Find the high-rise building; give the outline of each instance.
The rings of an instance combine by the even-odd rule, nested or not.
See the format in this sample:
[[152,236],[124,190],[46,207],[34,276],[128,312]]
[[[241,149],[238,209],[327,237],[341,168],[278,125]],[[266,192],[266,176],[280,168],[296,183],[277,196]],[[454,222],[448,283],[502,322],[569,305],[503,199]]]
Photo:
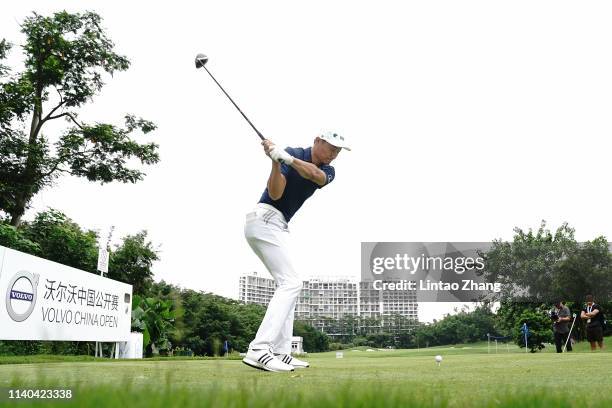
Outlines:
[[[334,278],[313,278],[304,281],[295,309],[295,319],[309,322],[313,326],[331,335],[343,335],[349,332],[377,332],[384,328],[388,331],[401,331],[409,329],[419,319],[415,291],[381,291],[373,288],[372,282],[358,282],[354,279],[333,277]],[[261,277],[254,274],[240,276],[239,299],[246,303],[255,303],[267,306],[276,288],[274,279]]]
[[[373,288],[373,281],[360,282],[361,294],[365,294],[360,297],[363,303],[362,316],[380,318],[381,324],[386,331],[397,332],[407,331],[412,325],[412,323],[418,321],[418,306],[415,290],[377,290]],[[375,331],[376,327],[371,327],[369,331]]]
[[257,272],[253,272],[252,274],[242,275],[239,282],[239,300],[248,303],[259,304],[265,306],[267,306],[274,293],[276,288],[276,284],[273,279],[261,277],[257,276]]
[[296,307],[295,319],[309,322],[312,326],[325,332],[331,335],[341,335],[343,331],[338,324],[339,321],[345,321],[358,316],[358,284],[354,280],[347,278],[312,278],[304,282],[304,286]]

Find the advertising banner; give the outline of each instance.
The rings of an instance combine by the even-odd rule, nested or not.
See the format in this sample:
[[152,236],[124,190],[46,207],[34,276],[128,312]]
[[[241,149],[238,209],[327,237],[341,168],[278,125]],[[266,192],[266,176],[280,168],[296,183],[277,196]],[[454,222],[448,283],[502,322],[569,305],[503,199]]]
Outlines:
[[127,341],[130,335],[132,286],[127,284],[0,246],[0,340],[59,340],[82,341]]

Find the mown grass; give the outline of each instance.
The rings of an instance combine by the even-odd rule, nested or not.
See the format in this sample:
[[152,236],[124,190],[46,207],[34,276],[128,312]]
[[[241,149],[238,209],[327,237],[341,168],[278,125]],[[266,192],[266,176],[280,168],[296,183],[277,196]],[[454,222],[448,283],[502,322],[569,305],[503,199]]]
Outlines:
[[[585,404],[584,400],[567,393],[553,393],[535,388],[529,388],[519,393],[502,391],[493,396],[476,396],[468,400],[458,400],[448,389],[406,389],[402,387],[391,386],[382,388],[374,385],[362,386],[351,384],[343,384],[336,387],[333,392],[322,393],[307,389],[295,390],[262,390],[257,388],[246,386],[229,391],[224,387],[209,387],[198,390],[164,385],[159,387],[137,388],[129,386],[116,387],[112,386],[80,387],[73,390],[74,398],[68,401],[45,401],[41,403],[66,407],[143,407],[158,408],[173,407],[217,407],[240,408],[287,407],[347,408],[372,407],[532,407],[560,407],[609,406],[610,399],[598,398],[597,404]],[[16,405],[21,407],[40,406],[41,402],[21,401],[17,404],[4,400],[0,406]]]
[[[30,355],[26,356],[0,356],[0,365],[7,364],[26,364],[43,363],[66,362],[114,362],[112,361],[120,362],[131,361],[131,360],[120,359],[116,360],[107,358],[98,358],[86,355],[78,355],[74,356],[70,355]],[[202,357],[191,357],[187,356],[169,357],[159,357],[147,358],[143,360],[139,359],[133,361],[180,361],[203,360],[241,360],[242,358],[237,353],[226,357],[210,357],[206,356]]]
[[[335,359],[335,352],[313,354],[308,357],[313,367],[291,373],[268,373],[250,369],[237,360],[191,360],[49,362],[33,364],[7,364],[0,366],[0,387],[71,387],[76,395],[72,401],[58,403],[59,406],[98,407],[113,406],[182,407],[203,406],[226,407],[411,407],[590,407],[612,406],[612,383],[609,379],[612,365],[612,352],[585,352],[585,345],[579,345],[577,352],[559,355],[549,352],[533,354],[514,349],[509,353],[487,354],[486,344],[475,346],[461,346],[415,350],[363,351],[344,350],[343,359]],[[432,356],[438,354],[445,358],[439,367]],[[21,402],[18,406],[29,406]]]

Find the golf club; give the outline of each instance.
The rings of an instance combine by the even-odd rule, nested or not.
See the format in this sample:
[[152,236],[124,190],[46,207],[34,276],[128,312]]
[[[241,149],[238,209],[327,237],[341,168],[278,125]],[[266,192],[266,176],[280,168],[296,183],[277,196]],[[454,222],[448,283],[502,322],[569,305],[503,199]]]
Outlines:
[[195,64],[196,68],[204,68],[213,80],[219,87],[232,103],[257,134],[261,140],[265,140],[265,138],[251,122],[229,95],[206,67],[205,65],[208,61],[208,57],[201,53],[196,56],[195,60]]
[[566,352],[568,342],[570,341],[572,331],[576,320],[577,315],[575,312],[573,315],[573,321],[564,346],[563,351],[564,352]]

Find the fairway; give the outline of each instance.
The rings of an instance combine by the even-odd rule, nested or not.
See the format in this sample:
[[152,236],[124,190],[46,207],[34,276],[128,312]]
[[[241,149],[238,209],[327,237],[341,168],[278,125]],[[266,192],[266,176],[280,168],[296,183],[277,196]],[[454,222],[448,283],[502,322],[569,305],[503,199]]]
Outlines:
[[[47,384],[74,388],[75,400],[69,403],[63,401],[61,406],[102,406],[124,404],[135,406],[224,406],[246,407],[274,405],[279,406],[503,406],[612,406],[612,384],[609,379],[612,365],[612,352],[587,352],[584,344],[579,344],[577,352],[559,355],[549,351],[532,354],[512,347],[510,354],[501,345],[497,354],[488,354],[486,344],[474,346],[412,350],[343,350],[343,358],[337,360],[335,352],[311,354],[308,359],[312,364],[311,368],[284,374],[269,373],[250,369],[236,359],[139,361],[73,362],[0,365],[1,388],[13,385],[37,387]],[[433,359],[437,353],[445,358],[439,367]],[[597,389],[596,399],[586,399],[589,390]]]

